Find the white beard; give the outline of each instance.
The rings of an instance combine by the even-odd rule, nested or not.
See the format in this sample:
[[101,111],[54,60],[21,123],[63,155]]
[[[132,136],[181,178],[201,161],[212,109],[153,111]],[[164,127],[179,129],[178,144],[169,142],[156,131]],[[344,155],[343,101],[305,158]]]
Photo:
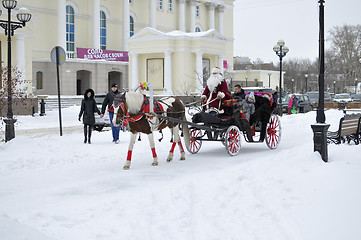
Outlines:
[[221,83],[223,79],[222,75],[218,74],[212,74],[207,81],[207,85],[209,89],[210,92],[213,92],[218,85],[221,84]]

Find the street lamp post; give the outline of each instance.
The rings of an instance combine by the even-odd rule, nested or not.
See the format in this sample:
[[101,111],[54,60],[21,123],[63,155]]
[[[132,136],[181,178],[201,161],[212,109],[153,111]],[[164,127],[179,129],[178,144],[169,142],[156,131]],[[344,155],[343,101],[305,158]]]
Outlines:
[[[21,28],[26,26],[26,22],[30,21],[31,17],[30,11],[25,8],[20,8],[17,15],[18,22],[11,21],[11,10],[17,6],[17,0],[2,0],[2,4],[4,8],[8,10],[8,17],[7,21],[0,20],[0,25],[5,31],[5,35],[7,35],[8,49],[8,67],[7,78],[8,86],[7,97],[8,101],[7,118],[3,120],[6,124],[5,137],[5,142],[9,141],[15,137],[14,123],[17,121],[13,118],[12,103],[12,90],[11,67],[11,36],[13,36],[16,29]],[[1,10],[0,13],[1,15]]]
[[358,80],[359,79],[355,78],[355,94],[357,94],[357,86]]
[[275,46],[274,45],[273,50],[279,58],[280,62],[280,72],[279,89],[279,100],[280,116],[282,116],[282,59],[289,51],[289,49],[286,45],[285,47],[285,43],[283,40],[279,40]]
[[271,87],[270,83],[271,79],[271,75],[273,74],[269,73],[268,72],[269,80],[269,87]]
[[318,3],[320,4],[319,9],[319,76],[318,80],[319,86],[319,100],[318,98],[319,103],[317,108],[316,119],[316,124],[311,125],[314,135],[313,139],[314,143],[314,150],[319,152],[324,162],[328,162],[327,139],[327,131],[330,125],[325,123],[326,120],[324,110],[324,74],[325,56],[324,58],[325,52],[324,48],[325,43],[324,36],[324,0],[319,0]]
[[333,85],[334,83],[333,89],[334,87],[334,94],[336,94],[335,89],[336,80],[335,82],[334,80]]
[[246,77],[245,76],[246,84],[246,88],[248,84],[247,83],[248,78]]
[[305,77],[305,93],[309,92],[308,91],[308,75],[306,72]]
[[294,79],[292,79],[292,90],[291,88],[292,93],[295,93],[294,86]]

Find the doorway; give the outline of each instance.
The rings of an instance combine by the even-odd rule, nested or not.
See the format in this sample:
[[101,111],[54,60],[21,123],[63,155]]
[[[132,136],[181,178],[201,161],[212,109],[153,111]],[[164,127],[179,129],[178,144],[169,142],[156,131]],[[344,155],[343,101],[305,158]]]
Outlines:
[[108,72],[108,91],[111,91],[111,85],[114,83],[118,85],[118,91],[122,91],[123,86],[122,83],[122,73],[117,71],[110,71],[112,72]]
[[85,90],[91,87],[91,72],[86,70],[80,70],[78,71],[77,72],[77,76],[76,91],[77,95],[81,95],[84,94]]

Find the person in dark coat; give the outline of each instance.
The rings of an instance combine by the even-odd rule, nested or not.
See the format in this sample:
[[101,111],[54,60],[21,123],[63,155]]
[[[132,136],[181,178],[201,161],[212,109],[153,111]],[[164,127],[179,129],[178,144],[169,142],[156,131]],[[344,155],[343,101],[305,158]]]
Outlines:
[[83,114],[84,134],[84,143],[88,142],[89,144],[91,143],[91,139],[92,129],[95,123],[95,118],[94,113],[96,112],[102,117],[104,116],[103,115],[97,107],[96,103],[94,99],[94,91],[91,89],[87,89],[84,94],[84,98],[81,103],[81,108],[78,119],[80,122]]
[[239,84],[238,84],[236,85],[235,85],[234,89],[234,93],[232,95],[232,99],[235,99],[240,100],[245,99],[245,95],[244,88],[243,90]]
[[[272,96],[273,99],[272,110],[276,109],[278,104],[278,93],[277,91],[273,91]],[[276,110],[275,113],[277,112]]]
[[261,96],[255,95],[255,111],[250,117],[250,124],[251,126],[258,121],[260,121],[262,125],[261,128],[260,141],[263,141],[265,137],[267,124],[269,121],[272,111],[272,109],[269,97],[266,93],[264,96]]
[[111,125],[113,139],[113,143],[114,141],[117,145],[119,142],[119,138],[120,126],[116,127],[113,125],[114,109],[112,105],[114,100],[114,98],[119,92],[117,86],[117,84],[113,83],[111,86],[111,90],[106,96],[103,102],[102,107],[101,113],[104,114],[107,108],[109,113],[109,117]]

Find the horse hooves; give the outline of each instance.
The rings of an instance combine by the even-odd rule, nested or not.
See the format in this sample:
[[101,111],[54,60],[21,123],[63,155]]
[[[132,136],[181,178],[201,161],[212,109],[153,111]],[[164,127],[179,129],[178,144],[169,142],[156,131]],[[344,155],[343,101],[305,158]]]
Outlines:
[[124,166],[123,169],[125,170],[129,170],[130,167],[128,166]]
[[158,164],[159,163],[154,163],[153,161],[152,166],[157,166]]
[[169,158],[168,157],[167,162],[171,162],[173,160]]
[[180,160],[185,160],[185,157],[181,157]]

